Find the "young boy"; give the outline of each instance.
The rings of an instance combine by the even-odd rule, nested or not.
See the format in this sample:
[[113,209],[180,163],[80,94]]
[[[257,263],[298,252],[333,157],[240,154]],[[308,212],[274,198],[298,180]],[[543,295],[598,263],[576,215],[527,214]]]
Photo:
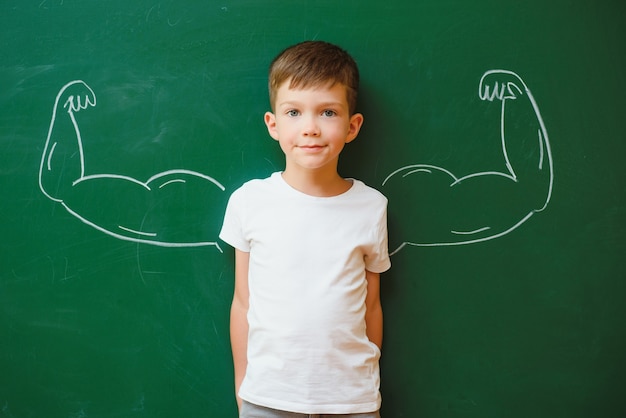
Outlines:
[[356,179],[343,179],[337,172],[338,158],[345,144],[355,140],[363,121],[363,116],[355,112],[359,76],[356,64],[349,54],[335,45],[318,41],[308,41],[290,47],[277,56],[270,66],[269,85],[272,112],[264,114],[269,135],[278,142],[285,155],[285,169],[265,179],[249,181],[231,195],[219,237],[235,248],[235,289],[231,312],[231,337],[237,398],[241,417],[306,417],[311,416],[380,417],[379,362],[382,339],[382,313],[379,295],[379,275],[390,267],[387,245],[386,197]]

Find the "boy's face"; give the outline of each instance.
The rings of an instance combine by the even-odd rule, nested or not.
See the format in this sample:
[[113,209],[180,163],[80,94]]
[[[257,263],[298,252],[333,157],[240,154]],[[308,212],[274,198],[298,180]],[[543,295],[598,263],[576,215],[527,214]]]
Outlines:
[[359,114],[350,115],[345,86],[339,83],[304,89],[289,89],[290,79],[281,85],[277,91],[274,105],[275,113],[267,112],[264,117],[270,136],[279,142],[286,157],[286,170],[302,169],[309,170],[337,170],[338,158],[345,144],[355,139],[362,125],[363,117]]

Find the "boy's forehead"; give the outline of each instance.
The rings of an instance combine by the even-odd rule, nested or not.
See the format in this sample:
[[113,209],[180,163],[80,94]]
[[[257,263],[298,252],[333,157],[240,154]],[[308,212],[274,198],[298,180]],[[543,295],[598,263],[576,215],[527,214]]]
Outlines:
[[338,82],[330,81],[304,86],[293,86],[290,79],[288,79],[279,86],[277,92],[277,99],[280,98],[280,101],[284,101],[290,97],[300,97],[309,93],[315,93],[321,95],[333,96],[337,99],[347,104],[347,87],[343,84]]

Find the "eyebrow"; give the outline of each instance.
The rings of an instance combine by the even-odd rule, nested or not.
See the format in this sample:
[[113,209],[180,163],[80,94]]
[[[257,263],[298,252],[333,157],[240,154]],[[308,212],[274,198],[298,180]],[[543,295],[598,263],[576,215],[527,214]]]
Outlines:
[[[340,101],[329,101],[327,102],[318,103],[316,107],[347,107],[347,105]],[[278,107],[301,107],[303,103],[296,101],[286,101],[277,104]]]

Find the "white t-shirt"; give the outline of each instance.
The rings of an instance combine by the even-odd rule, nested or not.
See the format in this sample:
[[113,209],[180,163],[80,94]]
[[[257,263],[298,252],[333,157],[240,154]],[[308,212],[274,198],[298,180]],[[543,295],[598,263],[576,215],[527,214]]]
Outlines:
[[249,253],[248,367],[239,394],[242,399],[255,404],[281,410],[313,414],[342,414],[371,412],[379,409],[381,401],[379,390],[379,348],[366,337],[365,323],[366,269],[379,274],[390,267],[387,244],[387,199],[380,193],[355,179],[349,191],[335,197],[316,197],[304,194],[290,187],[278,172],[266,179],[249,181],[231,195],[227,208],[220,238],[236,248]]

